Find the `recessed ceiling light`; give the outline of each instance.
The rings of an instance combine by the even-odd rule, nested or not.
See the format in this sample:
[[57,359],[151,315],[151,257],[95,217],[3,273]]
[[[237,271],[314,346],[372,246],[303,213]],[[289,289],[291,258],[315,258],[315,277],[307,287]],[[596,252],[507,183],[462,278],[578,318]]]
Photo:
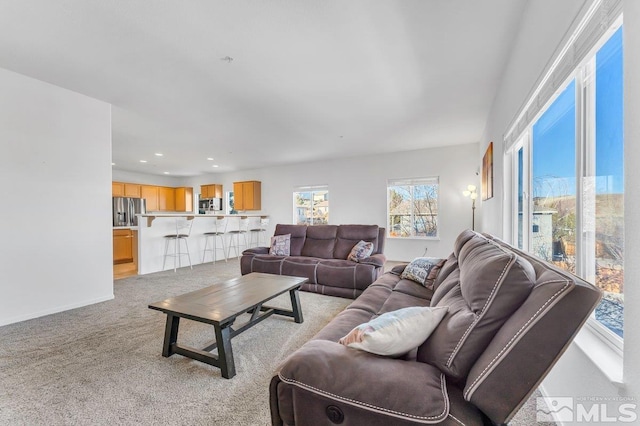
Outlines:
[[114,166],[117,164],[113,162],[112,161],[111,165]]
[[140,163],[147,163],[147,160],[139,160]]
[[211,157],[208,157],[207,159],[208,161],[212,161],[215,159]]
[[155,153],[155,156],[161,157],[164,155],[161,153]]
[[220,166],[216,164],[215,164],[211,166],[214,168],[218,168]]
[[164,174],[168,174],[167,175],[171,173],[167,171],[165,171]]

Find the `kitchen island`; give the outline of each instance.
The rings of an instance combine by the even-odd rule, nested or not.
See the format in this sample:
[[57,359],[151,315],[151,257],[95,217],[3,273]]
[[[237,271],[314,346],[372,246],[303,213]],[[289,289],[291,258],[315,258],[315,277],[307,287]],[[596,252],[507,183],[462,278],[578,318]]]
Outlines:
[[[170,213],[150,213],[138,215],[138,274],[145,274],[162,271],[165,247],[165,235],[176,233],[176,218],[184,218],[193,221],[188,243],[191,260],[191,264],[194,265],[202,263],[205,244],[205,233],[213,230],[216,217],[229,217],[227,232],[238,229],[240,218],[249,218],[252,222],[248,228],[253,228],[259,223],[261,218],[269,217],[263,214],[234,214],[230,215],[216,214]],[[164,269],[173,269],[173,259],[168,258]],[[219,249],[215,255],[217,260],[225,260]],[[182,259],[182,266],[188,266],[188,260],[185,255]],[[211,252],[207,252],[207,262],[211,262]],[[249,240],[249,234],[246,239]]]

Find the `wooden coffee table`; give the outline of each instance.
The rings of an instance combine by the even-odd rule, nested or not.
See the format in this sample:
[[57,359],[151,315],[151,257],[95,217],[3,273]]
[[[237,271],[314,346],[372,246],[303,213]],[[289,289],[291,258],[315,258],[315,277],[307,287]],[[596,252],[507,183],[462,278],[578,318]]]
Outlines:
[[[303,317],[298,292],[301,285],[309,280],[305,278],[284,276],[259,273],[251,273],[240,277],[236,278],[195,291],[150,304],[149,308],[161,311],[167,314],[163,351],[162,356],[168,357],[174,354],[179,354],[220,368],[223,377],[229,379],[236,374],[231,343],[232,338],[274,314],[292,317],[296,323],[303,323]],[[180,317],[213,325],[216,339],[208,344],[201,350],[178,344],[177,340]],[[290,295],[292,311],[262,305],[266,302],[288,291]],[[251,313],[250,319],[236,328],[232,327],[237,317],[246,313]],[[209,352],[217,348],[217,355]]]

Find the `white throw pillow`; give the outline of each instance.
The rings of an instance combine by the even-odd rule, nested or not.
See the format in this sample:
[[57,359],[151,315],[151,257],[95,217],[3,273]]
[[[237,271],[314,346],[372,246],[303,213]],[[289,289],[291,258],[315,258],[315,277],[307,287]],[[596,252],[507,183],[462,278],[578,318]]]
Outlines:
[[340,344],[353,348],[384,356],[400,356],[421,345],[430,335],[448,311],[448,307],[419,307],[409,307],[385,313],[367,323],[362,324],[356,327],[345,336],[339,340]]

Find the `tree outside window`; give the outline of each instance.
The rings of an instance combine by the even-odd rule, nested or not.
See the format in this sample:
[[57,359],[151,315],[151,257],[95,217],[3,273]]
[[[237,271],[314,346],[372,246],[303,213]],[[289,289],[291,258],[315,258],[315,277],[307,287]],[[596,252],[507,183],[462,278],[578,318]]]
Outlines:
[[418,237],[433,238],[438,237],[438,192],[439,186],[437,177],[429,178],[404,179],[392,180],[388,182],[388,233],[389,237],[408,238]]

